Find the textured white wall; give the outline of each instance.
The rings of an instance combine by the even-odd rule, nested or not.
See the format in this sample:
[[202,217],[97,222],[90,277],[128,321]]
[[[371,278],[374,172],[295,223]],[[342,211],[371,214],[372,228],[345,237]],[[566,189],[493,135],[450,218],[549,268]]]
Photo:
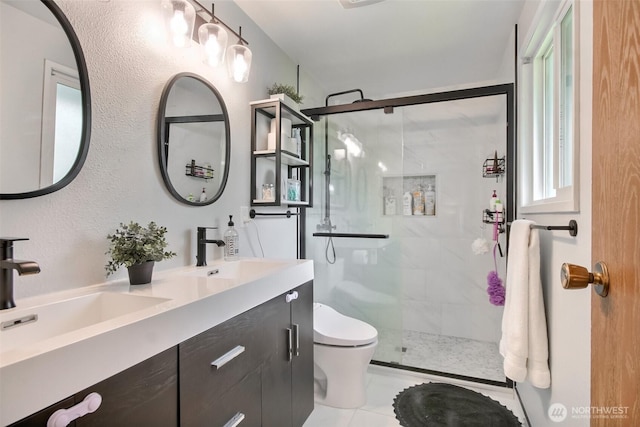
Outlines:
[[[120,222],[137,221],[145,224],[152,220],[168,228],[169,248],[178,253],[178,257],[156,264],[158,270],[195,264],[195,227],[200,226],[221,226],[220,238],[226,227],[227,214],[238,216],[240,206],[249,202],[250,100],[268,98],[266,88],[275,81],[296,85],[296,65],[231,1],[216,1],[216,15],[233,27],[241,26],[253,52],[253,63],[249,83],[243,84],[231,83],[224,69],[210,69],[202,63],[197,49],[178,50],[165,44],[159,0],[132,1],[127,0],[96,1],[82,0],[61,0],[57,2],[75,28],[86,58],[92,97],[92,124],[91,143],[86,163],[77,178],[65,188],[52,194],[32,199],[0,201],[0,235],[26,237],[31,240],[15,244],[15,258],[37,261],[43,271],[36,276],[14,277],[17,298],[104,282],[107,242],[106,237]],[[231,171],[225,192],[217,202],[205,207],[191,207],[175,201],[164,187],[158,164],[156,144],[156,124],[158,105],[164,84],[174,75],[186,71],[196,73],[208,80],[221,92],[229,111],[231,128]],[[296,257],[296,225],[294,219],[256,220],[267,257]],[[320,105],[323,96],[302,70],[300,89],[308,106]],[[240,229],[240,252],[242,256],[253,256],[252,247],[256,247],[256,229],[251,225]],[[222,249],[208,247],[211,260],[222,258]],[[127,277],[123,268],[114,279]]]
[[[580,212],[571,214],[529,214],[527,218],[546,225],[566,225],[570,219],[576,219],[579,226],[578,237],[570,237],[567,232],[541,232],[541,270],[546,309],[550,357],[551,385],[550,389],[536,389],[528,383],[521,383],[517,386],[532,424],[536,426],[553,425],[547,414],[549,406],[555,403],[564,404],[569,412],[568,418],[562,422],[561,426],[589,426],[589,419],[573,418],[571,414],[572,408],[587,407],[590,403],[590,362],[591,288],[572,291],[564,290],[560,283],[560,270],[562,263],[566,262],[591,267],[591,158],[592,64],[592,1],[579,1],[580,41],[580,103],[579,107],[580,121],[579,153],[580,181]],[[520,47],[537,10],[538,2],[527,2],[519,23]]]

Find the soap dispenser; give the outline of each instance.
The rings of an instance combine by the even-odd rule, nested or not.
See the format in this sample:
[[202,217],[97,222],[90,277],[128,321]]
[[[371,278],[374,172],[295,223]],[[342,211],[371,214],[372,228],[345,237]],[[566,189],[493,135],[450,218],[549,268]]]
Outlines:
[[229,216],[228,228],[224,234],[224,240],[225,244],[224,249],[224,259],[227,261],[232,261],[238,259],[239,249],[239,237],[238,233],[234,227],[234,223],[232,220],[232,215]]

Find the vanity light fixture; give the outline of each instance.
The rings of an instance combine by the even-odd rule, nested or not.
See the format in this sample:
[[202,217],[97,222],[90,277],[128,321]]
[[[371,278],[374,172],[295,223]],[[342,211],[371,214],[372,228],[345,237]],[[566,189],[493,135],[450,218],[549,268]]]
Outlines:
[[[194,9],[195,21],[202,22],[198,30],[198,40],[203,50],[204,62],[213,67],[220,65],[226,57],[229,75],[235,82],[247,82],[251,65],[252,53],[248,47],[248,43],[241,35],[242,27],[237,33],[215,15],[213,3],[210,12],[196,0],[163,0],[163,9],[170,10],[172,14],[164,13],[168,31],[175,40],[176,29],[183,30],[184,26],[172,23],[179,22],[179,18],[187,14],[180,11],[190,9]],[[228,32],[238,38],[238,42],[227,48]],[[188,4],[188,7],[179,5],[184,3]],[[168,14],[172,17],[167,18]]]
[[161,6],[163,13],[166,30],[171,43],[177,47],[189,47],[192,39],[195,20],[195,9],[192,4],[185,0],[163,0]]
[[238,43],[229,47],[227,51],[227,61],[229,76],[236,82],[240,83],[247,82],[250,70],[252,58],[252,52],[248,47],[244,45],[241,35],[241,26]]

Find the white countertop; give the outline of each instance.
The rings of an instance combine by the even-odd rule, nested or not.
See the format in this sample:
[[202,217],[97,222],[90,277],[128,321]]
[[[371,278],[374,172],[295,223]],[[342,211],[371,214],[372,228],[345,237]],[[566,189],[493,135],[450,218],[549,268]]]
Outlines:
[[[104,291],[167,299],[165,302],[41,341],[4,350],[0,331],[0,425],[7,425],[44,408],[153,356],[295,287],[313,279],[313,262],[308,260],[281,260],[243,259],[250,262],[265,263],[265,274],[243,275],[232,278],[216,277],[212,279],[191,274],[197,271],[208,271],[231,263],[217,262],[205,267],[187,267],[154,273],[153,282],[148,285],[130,286],[127,280],[96,285],[18,300],[14,309],[0,311],[3,320],[11,312],[76,297]],[[28,328],[28,324],[17,328]]]

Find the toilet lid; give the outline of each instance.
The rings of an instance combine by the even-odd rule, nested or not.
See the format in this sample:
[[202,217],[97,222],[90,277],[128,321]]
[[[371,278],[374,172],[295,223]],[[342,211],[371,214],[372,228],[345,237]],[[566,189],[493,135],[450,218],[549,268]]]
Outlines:
[[360,320],[345,316],[341,314],[332,308],[322,304],[314,303],[314,342],[321,344],[341,346],[345,347],[366,345],[374,342],[377,338],[377,330],[372,326]]

